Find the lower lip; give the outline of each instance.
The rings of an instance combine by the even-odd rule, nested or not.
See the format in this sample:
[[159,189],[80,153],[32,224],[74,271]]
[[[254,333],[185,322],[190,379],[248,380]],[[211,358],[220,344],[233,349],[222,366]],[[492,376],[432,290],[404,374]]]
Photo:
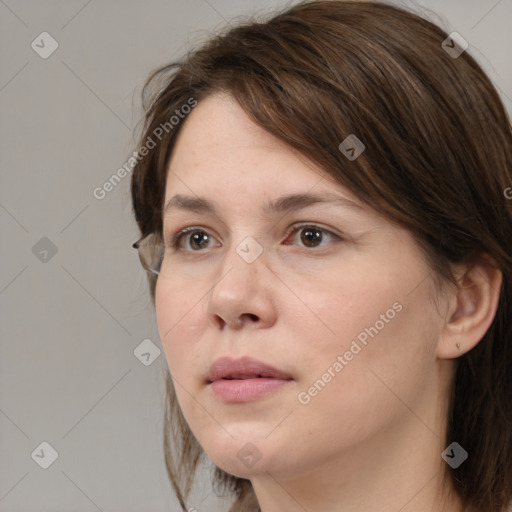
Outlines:
[[286,384],[289,380],[274,378],[255,378],[251,379],[222,379],[215,381],[210,384],[214,394],[224,401],[232,403],[236,403],[247,402],[255,400],[276,391]]

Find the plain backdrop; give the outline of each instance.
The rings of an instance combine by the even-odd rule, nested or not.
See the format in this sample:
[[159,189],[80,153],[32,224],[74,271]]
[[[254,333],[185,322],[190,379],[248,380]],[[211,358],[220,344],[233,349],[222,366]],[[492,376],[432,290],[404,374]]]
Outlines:
[[[295,2],[239,0],[0,0],[0,145],[0,223],[1,231],[0,306],[1,336],[0,369],[0,512],[67,512],[170,512],[179,510],[166,475],[162,453],[163,377],[166,362],[158,336],[144,273],[131,246],[138,234],[131,212],[128,175],[100,199],[94,194],[124,163],[135,146],[134,129],[141,116],[140,88],[151,70],[179,56],[209,33],[256,11],[262,14]],[[512,44],[512,0],[430,0],[397,3],[421,11],[424,6],[441,16],[432,20],[449,32],[458,31],[469,43],[468,50],[485,69],[501,94],[509,114],[512,110],[512,73],[510,55]],[[212,494],[208,468],[203,469],[189,504],[199,512],[226,511],[227,504]]]

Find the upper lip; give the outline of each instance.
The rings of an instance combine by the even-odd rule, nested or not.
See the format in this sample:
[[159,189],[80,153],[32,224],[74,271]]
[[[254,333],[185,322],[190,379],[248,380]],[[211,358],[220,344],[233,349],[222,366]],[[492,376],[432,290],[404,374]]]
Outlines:
[[283,371],[277,369],[265,363],[247,356],[236,359],[227,356],[216,359],[210,368],[207,377],[208,383],[224,378],[235,378],[266,377],[283,379],[288,380],[292,379],[291,375]]

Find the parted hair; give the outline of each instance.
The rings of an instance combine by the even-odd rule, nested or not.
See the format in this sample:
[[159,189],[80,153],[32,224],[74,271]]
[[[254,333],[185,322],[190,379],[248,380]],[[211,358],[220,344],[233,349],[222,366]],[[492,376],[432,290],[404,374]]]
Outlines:
[[[512,136],[510,119],[494,85],[467,50],[457,57],[448,53],[443,43],[450,34],[421,15],[403,7],[380,2],[334,0],[302,2],[264,19],[250,18],[220,31],[179,60],[162,66],[148,77],[143,90],[144,117],[140,145],[192,98],[199,102],[213,93],[229,93],[255,123],[330,173],[337,181],[386,218],[406,228],[421,247],[439,285],[450,282],[458,285],[451,272],[452,263],[468,263],[480,253],[490,254],[503,275],[498,308],[490,328],[474,348],[460,356],[450,391],[445,443],[457,441],[470,455],[457,469],[447,468],[447,475],[467,510],[504,512],[512,499]],[[168,162],[185,119],[164,132],[146,157],[140,159],[132,170],[131,191],[133,211],[142,235],[162,234],[162,215]],[[183,417],[171,379],[167,373],[167,404],[163,439],[166,470],[183,511],[200,463],[206,456]],[[226,493],[234,499],[229,512],[256,512],[260,509],[250,481],[229,474],[214,465],[213,486],[218,493]],[[365,151],[351,162],[340,152],[339,144],[352,133],[365,143]],[[151,297],[154,305],[156,277],[148,275]]]

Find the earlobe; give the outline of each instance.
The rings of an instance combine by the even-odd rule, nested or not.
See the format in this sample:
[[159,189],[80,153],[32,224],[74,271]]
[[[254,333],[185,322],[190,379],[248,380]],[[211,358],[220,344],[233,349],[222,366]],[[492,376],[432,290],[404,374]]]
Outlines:
[[495,260],[487,254],[483,254],[475,261],[470,268],[465,270],[459,280],[459,289],[452,292],[447,310],[446,320],[439,337],[437,348],[437,358],[448,359],[456,358],[468,352],[478,344],[490,327],[494,319],[498,305],[502,280],[502,272],[497,268]]

